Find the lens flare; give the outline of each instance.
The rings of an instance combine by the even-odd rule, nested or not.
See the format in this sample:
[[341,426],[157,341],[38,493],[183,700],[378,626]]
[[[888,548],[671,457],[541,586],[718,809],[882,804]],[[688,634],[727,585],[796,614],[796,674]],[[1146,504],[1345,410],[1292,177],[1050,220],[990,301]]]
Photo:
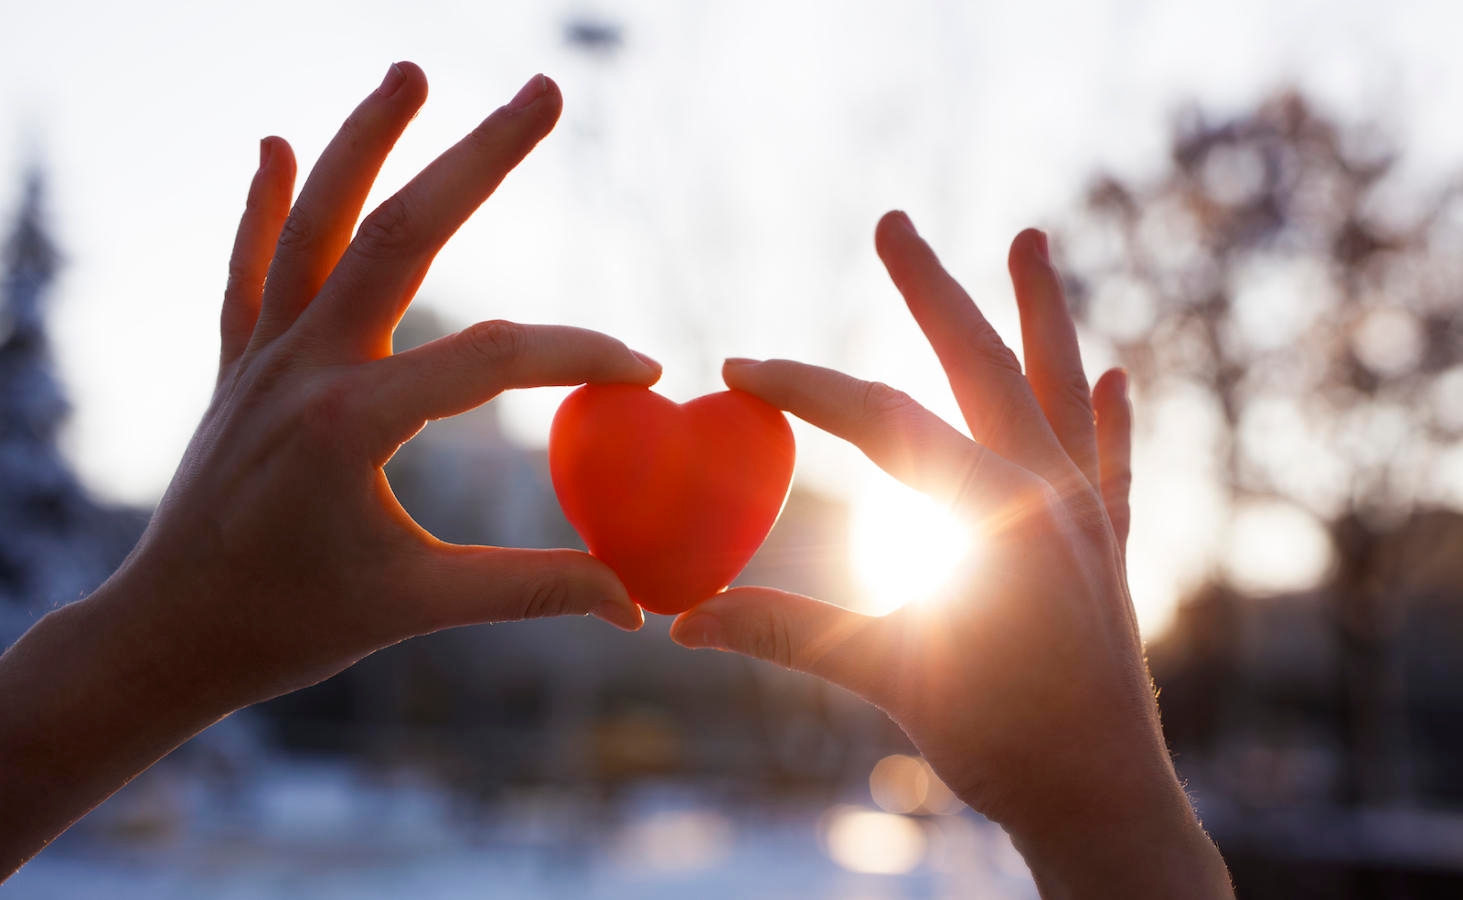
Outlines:
[[913,813],[922,807],[929,793],[930,773],[920,758],[895,754],[881,759],[872,769],[869,779],[871,796],[875,803],[886,812],[901,814]]
[[881,479],[865,487],[854,499],[849,543],[854,569],[861,591],[859,611],[874,615],[885,615],[909,603],[933,599],[974,549],[972,530],[945,508],[930,498],[889,479]]
[[921,757],[898,754],[883,757],[872,769],[869,778],[870,794],[875,803],[886,812],[901,814],[952,815],[962,810],[964,805],[933,771],[927,762]]
[[835,806],[824,816],[823,829],[827,850],[833,860],[849,871],[873,874],[903,874],[911,871],[923,862],[927,849],[927,839],[923,828],[915,821],[907,817],[850,806]]

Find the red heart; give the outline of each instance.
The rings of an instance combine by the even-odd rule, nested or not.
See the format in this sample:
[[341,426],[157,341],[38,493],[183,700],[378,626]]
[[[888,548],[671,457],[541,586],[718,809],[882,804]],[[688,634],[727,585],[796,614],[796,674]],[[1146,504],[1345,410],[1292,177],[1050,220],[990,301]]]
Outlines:
[[655,613],[676,614],[702,602],[730,583],[760,546],[779,514],[791,480],[795,454],[792,432],[781,411],[741,391],[720,391],[679,405],[643,387],[627,385],[587,385],[569,394],[557,412],[550,432],[549,459],[552,481],[565,514],[593,555],[612,567],[638,604]]

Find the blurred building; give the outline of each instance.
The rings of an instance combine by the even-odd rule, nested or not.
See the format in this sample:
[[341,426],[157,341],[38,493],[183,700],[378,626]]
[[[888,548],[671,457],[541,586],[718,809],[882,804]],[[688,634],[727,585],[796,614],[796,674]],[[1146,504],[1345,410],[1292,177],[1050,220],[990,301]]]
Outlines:
[[1179,768],[1241,884],[1270,885],[1270,893],[1250,891],[1248,896],[1407,897],[1457,896],[1463,889],[1463,586],[1463,513],[1426,509],[1374,537],[1376,589],[1385,600],[1383,643],[1386,708],[1372,721],[1368,742],[1385,747],[1391,770],[1371,776],[1389,781],[1391,803],[1356,805],[1346,790],[1348,656],[1356,651],[1336,595],[1346,590],[1334,581],[1312,592],[1250,598],[1219,586],[1208,587],[1184,605],[1171,631],[1149,650],[1167,733]]

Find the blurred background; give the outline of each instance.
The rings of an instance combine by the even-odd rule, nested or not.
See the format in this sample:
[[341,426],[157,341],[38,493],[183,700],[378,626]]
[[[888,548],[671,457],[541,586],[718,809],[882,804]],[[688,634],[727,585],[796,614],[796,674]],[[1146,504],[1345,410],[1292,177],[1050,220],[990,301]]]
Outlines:
[[[976,2],[416,3],[51,3],[7,6],[0,31],[0,226],[5,236],[0,304],[0,645],[102,581],[137,538],[209,396],[226,257],[262,136],[288,137],[306,169],[346,114],[398,58],[423,65],[433,94],[377,182],[380,200],[541,70],[565,92],[562,123],[443,252],[396,337],[399,349],[485,318],[572,323],[609,331],[666,364],[661,391],[680,401],[716,389],[723,356],[790,356],[894,383],[958,422],[941,374],[872,253],[872,225],[885,209],[905,208],[1013,346],[1020,343],[1004,265],[1007,241],[1027,224],[1047,228],[1071,292],[1091,376],[1116,363],[1132,371],[1137,427],[1132,586],[1178,767],[1246,897],[1442,897],[1463,893],[1463,118],[1462,13],[1454,2]],[[1035,897],[1027,872],[999,829],[958,805],[882,715],[815,681],[731,656],[680,651],[657,616],[635,636],[583,619],[465,629],[399,644],[319,686],[230,717],[123,790],[0,888],[6,897],[464,897]],[[953,564],[951,525],[848,448],[797,423],[800,464],[785,514],[743,577],[877,613],[934,595]],[[562,390],[518,393],[421,433],[387,468],[406,509],[447,541],[576,546],[548,484],[543,443]]]

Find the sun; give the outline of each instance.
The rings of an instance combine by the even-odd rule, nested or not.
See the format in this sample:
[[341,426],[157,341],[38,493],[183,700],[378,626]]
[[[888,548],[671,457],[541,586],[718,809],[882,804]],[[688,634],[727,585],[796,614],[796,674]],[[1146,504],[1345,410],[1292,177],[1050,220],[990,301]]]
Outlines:
[[859,595],[859,611],[873,615],[885,615],[909,603],[927,601],[936,596],[958,567],[977,549],[973,530],[935,500],[885,477],[865,484],[853,498],[850,534],[850,552]]

